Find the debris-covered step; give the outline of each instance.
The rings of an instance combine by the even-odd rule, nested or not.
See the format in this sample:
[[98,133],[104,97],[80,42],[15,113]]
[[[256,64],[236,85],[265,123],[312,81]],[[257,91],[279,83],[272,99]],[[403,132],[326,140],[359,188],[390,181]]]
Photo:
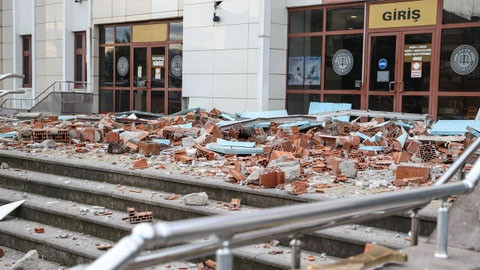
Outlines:
[[[318,194],[304,194],[296,196],[273,189],[253,189],[246,186],[236,185],[217,179],[200,178],[194,176],[166,174],[154,169],[148,169],[140,171],[134,171],[111,164],[78,159],[72,160],[67,160],[63,158],[47,157],[39,155],[26,155],[22,152],[12,151],[0,151],[0,162],[6,162],[12,167],[20,168],[64,176],[68,176],[101,182],[147,188],[152,190],[170,193],[185,194],[197,192],[206,192],[210,198],[220,201],[229,201],[233,198],[240,198],[243,204],[261,208],[265,208],[296,203],[333,199],[334,198]],[[408,214],[404,213],[366,223],[366,225],[407,233],[410,229],[410,219]],[[436,226],[436,208],[426,208],[421,211],[419,216],[420,222],[420,234],[428,237]]]
[[[26,253],[2,246],[0,246],[0,254],[3,254],[3,256],[0,256],[0,269],[9,269],[15,265],[18,267],[25,267],[22,269],[28,269],[29,265],[22,262],[27,260],[22,260],[26,254]],[[26,258],[33,258],[28,260],[28,263],[33,263],[38,267],[37,270],[63,270],[67,268],[65,267],[53,262],[47,261],[38,256],[38,251],[37,254],[29,254]]]
[[[5,201],[20,200],[26,196],[29,201],[19,215],[24,218],[59,226],[92,234],[96,236],[116,241],[129,232],[130,227],[121,220],[122,212],[133,205],[141,211],[153,211],[154,217],[164,220],[170,220],[190,218],[200,216],[222,214],[233,214],[238,211],[229,211],[225,203],[203,198],[198,193],[199,199],[205,199],[204,205],[191,206],[185,204],[185,197],[145,189],[122,186],[120,188],[116,185],[61,176],[53,176],[48,174],[23,170],[0,170],[0,185],[8,188],[0,188],[0,194],[4,194]],[[325,253],[338,257],[345,257],[360,253],[366,242],[377,242],[391,248],[403,248],[409,245],[406,234],[369,227],[363,228],[350,234],[336,228],[307,234],[306,249],[314,252]],[[93,209],[93,205],[106,207],[112,211],[114,218],[106,217],[99,218],[91,215],[83,215],[78,209]],[[260,209],[243,205],[239,212],[257,211]],[[369,235],[359,236],[364,231],[376,231]],[[47,217],[51,216],[56,223],[52,224],[52,220]],[[37,193],[39,194],[23,194],[24,192]],[[63,201],[68,199],[76,202]],[[79,223],[75,222],[78,217]]]

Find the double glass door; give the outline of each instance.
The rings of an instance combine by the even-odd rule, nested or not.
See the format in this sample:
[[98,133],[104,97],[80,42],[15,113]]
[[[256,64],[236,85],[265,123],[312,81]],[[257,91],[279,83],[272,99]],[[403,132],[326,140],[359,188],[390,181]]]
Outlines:
[[164,113],[166,106],[165,92],[166,88],[166,74],[167,66],[165,47],[163,46],[139,46],[137,47],[133,47],[134,62],[132,67],[133,79],[133,106],[134,110],[145,111],[156,113]]
[[432,91],[432,42],[434,39],[434,31],[427,32],[402,32],[374,34],[369,35],[369,46],[370,54],[369,63],[367,71],[368,93],[368,109],[373,110],[418,113],[429,113],[429,101]]

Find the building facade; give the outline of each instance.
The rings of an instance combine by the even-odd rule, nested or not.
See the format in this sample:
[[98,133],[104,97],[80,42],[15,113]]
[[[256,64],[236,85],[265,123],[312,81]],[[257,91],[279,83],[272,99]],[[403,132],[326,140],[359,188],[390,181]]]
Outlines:
[[18,99],[39,102],[46,90],[58,80],[62,91],[77,90],[92,94],[91,112],[102,112],[136,110],[160,113],[172,113],[188,107],[216,108],[229,112],[287,109],[291,113],[307,113],[311,101],[352,103],[352,108],[403,112],[428,113],[439,119],[470,119],[476,116],[480,103],[480,70],[478,66],[480,45],[480,0],[351,1],[313,0],[75,0],[0,0],[0,73],[23,73],[26,79],[0,82],[0,89],[26,90]]

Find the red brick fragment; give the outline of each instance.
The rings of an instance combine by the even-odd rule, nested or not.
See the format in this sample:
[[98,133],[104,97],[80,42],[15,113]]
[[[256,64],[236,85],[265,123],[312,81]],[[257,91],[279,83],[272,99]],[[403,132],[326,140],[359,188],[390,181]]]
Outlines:
[[119,142],[120,140],[119,132],[111,132],[106,134],[106,142],[109,143]]
[[36,227],[35,229],[34,227],[34,232],[37,233],[44,233],[45,231],[43,227]]
[[141,158],[143,159],[140,159],[134,162],[133,167],[135,169],[144,169],[148,168],[148,163],[146,158]]

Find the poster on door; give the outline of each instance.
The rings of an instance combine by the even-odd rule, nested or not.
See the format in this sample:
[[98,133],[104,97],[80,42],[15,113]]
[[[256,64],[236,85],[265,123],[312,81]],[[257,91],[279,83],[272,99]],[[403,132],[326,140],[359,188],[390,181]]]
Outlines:
[[304,83],[304,57],[289,57],[288,62],[288,85],[303,85]]
[[155,77],[154,75],[155,80],[161,80],[161,68],[155,68]]
[[163,55],[152,55],[152,67],[156,68],[159,67],[161,68],[164,67],[165,61],[165,56]]
[[422,62],[412,62],[411,65],[411,78],[421,78],[422,76]]
[[305,57],[305,85],[320,85],[321,64],[321,57],[316,57],[308,56],[310,57]]

